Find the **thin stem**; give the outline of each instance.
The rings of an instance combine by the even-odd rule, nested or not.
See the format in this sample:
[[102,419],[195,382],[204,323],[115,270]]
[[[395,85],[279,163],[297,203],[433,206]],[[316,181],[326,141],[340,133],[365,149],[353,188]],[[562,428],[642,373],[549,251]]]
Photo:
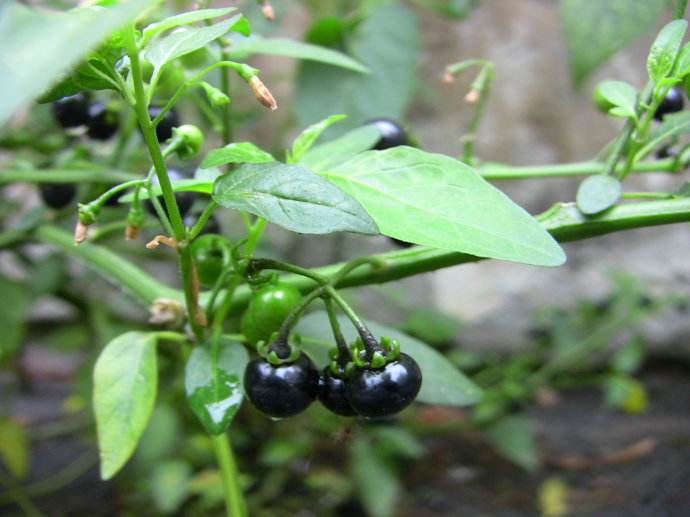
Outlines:
[[[478,168],[478,172],[487,180],[513,180],[535,178],[581,176],[606,172],[606,165],[599,162],[589,161],[576,163],[541,165],[543,166],[507,166],[499,164],[487,164]],[[632,167],[630,173],[675,173],[674,159],[667,159],[636,163]],[[616,168],[616,172],[621,172],[625,166],[620,163]]]
[[328,297],[324,297],[324,302],[332,331],[336,344],[338,352],[338,366],[343,367],[351,360],[351,354],[346,341],[343,335],[335,312],[335,308],[332,299]]
[[474,146],[478,129],[484,113],[490,93],[493,76],[493,64],[487,63],[482,68],[472,86],[471,94],[476,91],[479,97],[476,101],[472,117],[466,135],[462,138],[463,144],[463,153],[461,158],[463,162],[470,164],[474,163]]
[[186,231],[166,168],[164,159],[148,111],[148,103],[143,81],[138,49],[135,40],[135,29],[132,24],[125,32],[127,53],[130,59],[131,71],[135,93],[135,108],[140,128],[152,159],[174,235],[178,245],[178,255],[183,284],[189,324],[194,334],[199,341],[203,340],[204,334],[198,303],[198,286],[193,277],[194,266],[191,251],[186,240]]
[[200,233],[203,229],[207,222],[213,214],[218,205],[215,200],[211,200],[199,217],[194,225],[190,230],[188,234],[188,239],[191,241],[195,239]]
[[[231,108],[230,102],[221,108],[222,135],[224,146],[233,141],[233,126]],[[229,75],[226,71],[221,69],[220,82],[220,88],[222,92],[230,98],[231,98],[231,91]],[[226,45],[220,44],[221,50],[221,57],[222,61],[228,61],[229,57],[228,51],[226,49]]]
[[373,354],[379,347],[378,342],[366,325],[352,308],[332,286],[326,286],[325,290],[350,320],[358,333],[366,350],[369,360],[373,355]]
[[127,111],[127,117],[123,129],[118,134],[116,145],[110,158],[109,162],[112,167],[115,167],[119,165],[122,159],[133,132],[137,124],[137,116],[131,111]]
[[278,335],[276,339],[271,345],[269,350],[275,351],[282,358],[287,357],[290,353],[288,342],[289,335],[292,329],[298,322],[302,314],[311,303],[317,298],[323,295],[327,286],[322,286],[315,289],[302,299],[302,301],[292,309],[281,325],[278,331]]
[[329,282],[328,278],[320,275],[312,270],[304,268],[291,264],[272,259],[259,258],[257,259],[251,259],[248,266],[247,271],[249,275],[265,269],[288,272],[310,278],[319,284],[325,284]]
[[258,217],[249,232],[248,238],[245,247],[245,252],[247,256],[252,256],[256,248],[256,247],[266,225],[266,221],[265,219]]
[[688,0],[677,0],[674,11],[674,18],[677,19],[683,19],[685,15],[686,7],[687,9]]
[[43,169],[39,170],[7,169],[3,170],[0,176],[0,185],[17,182],[34,183],[91,183],[114,184],[132,180],[141,179],[139,175],[129,173],[120,171],[108,170],[100,170],[96,167],[88,169]]
[[217,461],[220,468],[223,483],[227,514],[228,517],[244,517],[246,514],[246,507],[240,486],[238,482],[239,478],[238,471],[231,444],[228,434],[225,433],[221,435],[211,436]]
[[620,197],[622,199],[672,199],[674,196],[674,194],[662,192],[623,192]]
[[368,265],[373,269],[382,269],[386,267],[386,262],[379,257],[362,257],[351,261],[344,265],[336,274],[331,277],[330,282],[331,285],[336,286],[348,275],[353,271],[361,266]]

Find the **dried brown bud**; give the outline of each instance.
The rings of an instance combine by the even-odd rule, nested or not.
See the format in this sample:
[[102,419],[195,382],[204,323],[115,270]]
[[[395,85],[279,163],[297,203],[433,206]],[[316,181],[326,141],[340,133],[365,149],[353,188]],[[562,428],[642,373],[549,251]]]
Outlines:
[[450,71],[446,70],[443,76],[442,81],[447,84],[451,84],[455,82],[455,78],[453,75]]
[[157,298],[150,307],[150,316],[149,321],[151,324],[175,328],[180,327],[183,323],[185,318],[184,313],[184,309],[181,303],[175,299],[161,298]]
[[275,110],[279,107],[275,99],[269,90],[261,80],[258,76],[254,76],[250,79],[249,84],[255,96],[260,103],[264,106],[272,110]]
[[129,241],[134,240],[138,234],[140,230],[140,227],[135,226],[131,225],[127,225],[125,231],[125,239]]
[[480,92],[474,89],[473,89],[469,91],[469,92],[465,97],[465,101],[470,104],[474,104],[475,103],[479,100],[480,96]]
[[163,235],[157,235],[150,241],[146,244],[146,248],[150,250],[154,250],[158,248],[162,244],[167,246],[173,249],[177,249],[177,241],[173,238]]
[[262,11],[263,15],[267,20],[272,21],[275,19],[275,14],[273,6],[272,6],[268,0],[264,0],[262,7]]
[[82,243],[87,239],[88,235],[88,225],[87,225],[80,221],[78,221],[74,233],[74,242],[76,246]]

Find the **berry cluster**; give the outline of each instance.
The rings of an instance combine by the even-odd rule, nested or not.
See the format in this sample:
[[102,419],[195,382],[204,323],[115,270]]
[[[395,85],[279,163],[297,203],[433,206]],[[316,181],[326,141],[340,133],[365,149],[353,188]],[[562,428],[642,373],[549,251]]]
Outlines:
[[398,342],[385,337],[378,344],[373,337],[365,334],[370,346],[364,346],[363,338],[357,338],[345,358],[336,348],[331,353],[331,362],[319,373],[311,360],[299,350],[299,340],[295,338],[291,344],[277,332],[290,312],[302,299],[301,293],[287,284],[275,283],[259,289],[253,296],[241,322],[242,332],[249,341],[257,344],[260,356],[249,363],[243,376],[246,395],[256,408],[272,418],[283,418],[298,414],[318,398],[324,406],[334,413],[342,416],[385,417],[397,413],[412,403],[420,390],[422,379],[420,368],[413,358],[400,352]]

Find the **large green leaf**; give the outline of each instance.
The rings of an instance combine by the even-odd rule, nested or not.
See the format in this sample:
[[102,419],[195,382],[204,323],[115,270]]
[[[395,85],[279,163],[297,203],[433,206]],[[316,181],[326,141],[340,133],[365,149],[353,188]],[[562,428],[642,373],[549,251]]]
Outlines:
[[359,201],[376,222],[382,234],[404,241],[486,257],[545,266],[560,266],[565,260],[565,255],[557,243],[536,220],[468,166],[448,156],[429,153],[409,147],[398,147],[384,151],[367,151],[336,167],[320,174]]
[[0,4],[0,75],[3,79],[0,88],[0,125],[5,123],[18,109],[44,92],[57,80],[59,75],[66,72],[75,65],[92,49],[112,32],[137,15],[155,0],[131,0],[107,9],[78,9],[65,13],[33,9],[21,5],[12,0],[6,0]]
[[0,341],[0,363],[12,358],[18,350],[24,337],[26,328],[26,312],[29,306],[29,289],[24,285],[0,275],[0,328],[3,329]]
[[9,472],[17,479],[24,479],[28,473],[30,448],[29,441],[25,428],[18,422],[9,418],[0,418],[0,458]]
[[297,79],[295,98],[298,122],[303,127],[323,119],[334,113],[347,114],[349,119],[329,130],[329,134],[339,134],[358,126],[370,119],[378,117],[402,118],[412,98],[416,82],[415,72],[420,52],[417,26],[415,14],[400,3],[381,3],[356,28],[346,39],[346,46],[351,56],[366,66],[371,73],[363,75],[317,63],[305,62],[301,63]]
[[569,58],[571,72],[574,83],[579,86],[590,73],[633,40],[650,30],[664,10],[668,0],[561,0],[561,12]]
[[[414,358],[418,363],[422,372],[423,382],[417,400],[430,404],[457,406],[465,406],[473,404],[478,401],[481,395],[479,388],[441,354],[426,344],[397,330],[375,323],[367,322],[367,325],[376,336],[388,336],[400,342],[401,350]],[[299,321],[296,331],[305,338],[303,346],[306,352],[319,367],[324,367],[328,362],[328,349],[335,346],[325,311],[310,313]],[[343,315],[339,319],[343,333],[349,343],[358,336],[349,321]]]
[[359,203],[353,198],[332,184],[305,168],[276,162],[272,163],[242,165],[230,174],[221,176],[215,181],[213,189],[213,199],[222,206],[246,211],[264,218],[289,230],[301,233],[320,234],[345,231],[368,234],[378,234],[376,225]]
[[124,465],[133,453],[147,425],[153,410],[156,396],[157,384],[156,335],[139,332],[126,332],[106,345],[95,364],[93,401],[101,463],[101,477],[105,480],[112,478]]
[[372,149],[381,137],[381,135],[377,128],[373,125],[369,124],[353,130],[335,139],[310,149],[299,161],[303,165],[316,172],[320,172],[333,167],[349,159],[362,152]]
[[145,58],[159,71],[166,63],[202,48],[211,42],[231,31],[239,31],[246,34],[248,30],[246,19],[240,14],[213,25],[202,27],[190,27],[180,31],[175,31],[160,39],[152,42],[145,51]]
[[222,434],[226,430],[235,414],[243,401],[243,389],[242,385],[244,370],[249,359],[247,352],[241,344],[227,340],[221,341],[217,359],[213,357],[212,349],[209,343],[205,343],[196,347],[188,359],[185,371],[185,386],[188,402],[208,433],[215,435]]
[[367,68],[355,60],[340,52],[327,48],[298,41],[282,38],[264,38],[257,35],[249,38],[235,40],[230,50],[230,57],[235,58],[245,58],[253,54],[267,54],[317,62],[346,69],[359,73],[367,73]]

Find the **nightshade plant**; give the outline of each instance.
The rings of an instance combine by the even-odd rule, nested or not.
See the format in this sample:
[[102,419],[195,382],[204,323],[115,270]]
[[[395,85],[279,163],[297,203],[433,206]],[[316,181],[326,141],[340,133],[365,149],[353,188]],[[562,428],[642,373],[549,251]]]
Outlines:
[[[162,342],[178,347],[185,364],[185,389],[190,408],[212,440],[223,483],[228,515],[247,514],[227,430],[245,397],[274,419],[295,415],[317,399],[337,415],[369,417],[392,416],[416,400],[428,404],[467,406],[480,400],[480,390],[437,351],[425,345],[375,333],[340,292],[345,288],[387,282],[455,265],[490,258],[548,267],[563,265],[566,257],[558,243],[639,227],[690,221],[690,203],[683,188],[677,193],[623,192],[622,183],[629,173],[682,171],[690,160],[690,146],[681,147],[674,157],[644,162],[650,153],[686,133],[690,123],[687,112],[666,115],[658,126],[652,124],[666,100],[690,74],[690,44],[682,45],[687,23],[679,19],[664,27],[653,45],[648,60],[649,82],[641,92],[620,81],[606,81],[597,91],[597,105],[626,123],[615,143],[605,148],[602,161],[538,167],[515,167],[480,163],[473,147],[494,74],[494,65],[482,59],[449,65],[444,76],[450,84],[458,74],[479,70],[466,99],[475,110],[459,159],[420,150],[395,122],[377,120],[342,132],[328,142],[321,136],[346,118],[336,113],[305,128],[281,157],[248,142],[234,142],[232,111],[237,96],[230,88],[230,75],[270,112],[279,105],[257,70],[241,60],[252,53],[278,54],[348,71],[353,82],[376,72],[340,52],[310,44],[252,36],[248,20],[233,8],[196,9],[163,18],[152,0],[133,0],[46,14],[12,3],[2,6],[0,32],[7,53],[18,52],[19,41],[7,27],[24,23],[50,40],[83,31],[83,47],[66,49],[63,62],[44,64],[39,78],[31,81],[17,72],[5,87],[0,114],[3,123],[31,97],[52,105],[57,124],[95,139],[118,137],[109,160],[83,160],[76,151],[49,169],[27,168],[16,162],[0,175],[0,183],[39,182],[47,205],[61,212],[76,208],[77,222],[73,237],[40,215],[1,235],[4,248],[29,239],[47,244],[82,262],[117,285],[152,312],[151,321],[164,328],[127,331],[105,344],[93,371],[93,399],[103,480],[112,478],[127,464],[148,424],[158,393],[158,362]],[[321,235],[340,232],[387,236],[415,246],[406,249],[311,269],[258,255],[257,250],[269,222],[292,232]],[[579,189],[576,203],[560,203],[534,218],[486,180],[589,174]],[[140,246],[143,230],[155,228],[147,249],[168,248],[176,256],[182,289],[166,286],[126,259],[96,242],[106,227],[123,230],[131,246]],[[139,170],[118,171],[129,142],[139,134],[148,155]],[[202,103],[209,125],[203,130],[185,121],[177,103],[191,97]],[[207,151],[193,178],[173,174],[173,160],[187,164],[218,136],[222,145]],[[331,333],[328,340],[311,338],[299,323],[307,309],[318,304],[325,310],[309,317]],[[233,240],[217,234],[219,206],[238,211]],[[22,335],[6,340],[0,352],[2,360],[12,359]],[[127,207],[122,221],[106,220],[109,203]],[[341,330],[344,324],[355,329],[357,338],[348,343]],[[85,184],[78,207],[73,206],[76,184]],[[269,3],[261,2],[267,18],[274,17]]]

